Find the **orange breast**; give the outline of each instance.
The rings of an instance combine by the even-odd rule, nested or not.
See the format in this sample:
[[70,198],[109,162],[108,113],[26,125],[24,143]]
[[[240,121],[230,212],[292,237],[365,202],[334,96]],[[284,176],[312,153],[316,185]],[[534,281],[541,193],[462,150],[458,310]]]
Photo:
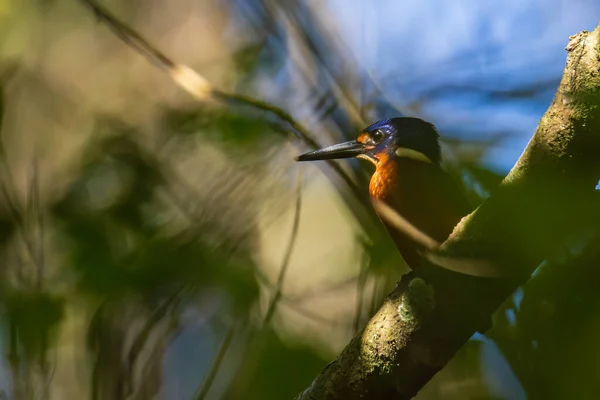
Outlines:
[[[369,191],[371,197],[385,202],[418,229],[432,238],[440,242],[446,239],[460,220],[472,210],[460,188],[445,171],[437,165],[422,162],[406,158],[384,160],[379,164],[370,182]],[[409,267],[416,268],[420,262],[420,258],[417,252],[419,247],[414,241],[395,228],[386,223],[385,219],[381,219]]]

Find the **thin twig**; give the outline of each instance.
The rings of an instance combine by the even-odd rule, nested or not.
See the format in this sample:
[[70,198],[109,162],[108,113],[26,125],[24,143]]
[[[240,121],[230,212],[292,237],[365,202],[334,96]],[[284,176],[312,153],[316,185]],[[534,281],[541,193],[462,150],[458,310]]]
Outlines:
[[[281,306],[285,306],[294,312],[314,322],[333,327],[350,328],[349,324],[342,323],[334,321],[328,318],[315,313],[303,307],[300,303],[307,297],[315,298],[327,294],[331,293],[328,288],[326,288],[319,291],[304,293],[297,298],[287,296],[282,293],[280,296],[279,302]],[[261,273],[257,270],[257,278],[261,283],[265,285],[266,289],[274,293],[276,290],[276,285],[272,283]],[[356,279],[352,278],[347,281],[331,286],[331,291],[339,290],[343,285],[347,285]]]
[[[310,311],[298,304],[308,298],[312,299],[342,288],[352,283],[356,278],[353,277],[333,285],[303,293],[292,298],[281,293],[279,301],[298,314],[316,322],[322,324],[326,324],[335,327],[342,327],[346,328],[346,324],[338,323],[320,315],[314,313]],[[158,160],[154,160],[172,179],[178,183],[187,191],[194,196],[195,190],[187,181],[165,163]],[[192,211],[188,210],[183,201],[177,196],[167,191],[167,195],[176,209],[186,218],[194,222],[197,218]],[[269,291],[273,293],[277,291],[276,283],[271,283],[264,273],[256,268],[255,273],[260,283],[264,284]],[[235,249],[230,251],[235,254]]]
[[[298,18],[292,18],[294,11],[289,7],[283,7],[275,2],[276,5],[280,14],[295,31],[305,48],[310,51],[314,58],[320,65],[322,71],[329,82],[331,90],[336,96],[340,102],[344,107],[347,114],[351,120],[361,125],[367,125],[355,102],[349,92],[348,88],[340,83],[338,77],[332,69],[327,63],[321,51],[319,51],[314,39],[308,35],[304,25],[303,27]],[[308,23],[314,27],[321,22],[313,16],[315,15],[305,14],[310,16]],[[341,65],[347,65],[350,60],[344,59]],[[314,14],[314,12],[309,8],[301,10]],[[318,26],[317,29],[327,29],[327,26]],[[306,73],[305,76],[311,76],[311,73]],[[329,29],[330,36],[333,30]]]
[[[353,102],[351,97],[339,82],[339,80],[316,49],[312,40],[304,34],[303,27],[288,14],[295,12],[289,7],[282,7],[275,2],[264,2],[259,5],[268,10],[271,16],[270,22],[275,20],[276,16],[284,20],[284,28],[287,33],[287,37],[281,34],[279,30],[273,29],[269,30],[270,39],[274,39],[281,49],[286,49],[289,45],[289,40],[297,39],[299,41],[298,45],[303,47],[310,51],[315,62],[321,64],[317,67],[323,72],[330,87],[325,88],[326,92],[332,94],[339,100],[335,102],[335,107],[342,106],[351,120],[361,125],[366,124],[360,111]],[[314,77],[314,71],[315,67],[302,62],[298,62],[294,66],[300,73],[307,84],[317,89],[323,89],[323,84]],[[247,3],[241,2],[238,5],[242,11],[245,11],[245,15],[255,27],[259,31],[264,32],[265,20],[253,21],[252,17],[244,7]],[[317,23],[313,18],[309,23]],[[344,59],[342,63],[347,63]]]
[[30,234],[32,241],[32,246],[35,251],[35,255],[34,264],[36,268],[36,274],[35,285],[39,291],[42,291],[45,265],[44,254],[44,217],[41,204],[39,181],[39,161],[37,155],[34,158],[28,199],[30,216],[32,223]]
[[228,329],[214,361],[209,370],[206,380],[202,384],[201,388],[199,388],[198,395],[193,398],[196,400],[201,400],[205,399],[215,379],[223,361],[236,331],[237,331],[238,325],[242,325],[238,322],[232,324]]
[[[6,205],[21,237],[33,264],[36,264],[36,252],[32,243],[28,235],[26,223],[25,213],[19,206],[17,201],[13,196],[16,186],[14,182],[12,171],[7,158],[7,154],[0,126],[0,190],[5,199]],[[4,93],[0,91],[0,117],[4,112],[4,100],[3,102]]]
[[278,277],[275,292],[269,304],[263,320],[263,327],[268,325],[272,318],[277,305],[282,295],[282,288],[296,241],[299,228],[301,206],[302,178],[302,172],[299,168],[297,184],[297,190],[295,210],[293,225],[288,244],[282,263]]
[[134,30],[117,20],[115,16],[106,9],[93,0],[80,0],[86,5],[91,8],[98,20],[105,23],[119,39],[145,57],[154,65],[161,69],[168,70],[175,67],[175,63],[164,54],[155,48]]
[[[26,232],[25,219],[23,214],[12,195],[7,184],[11,184],[10,188],[15,189],[11,179],[7,178],[8,183],[0,184],[0,189],[5,199],[7,207],[15,224],[30,257],[33,263],[36,259],[36,254],[33,246]],[[5,174],[10,175],[10,171]],[[1,153],[0,158],[2,158]]]
[[[159,322],[161,322],[169,312],[178,306],[183,289],[178,289],[173,293],[159,306],[155,309],[145,323],[141,331],[135,338],[130,348],[127,356],[128,380],[131,380],[134,373],[135,364],[137,361],[153,330]],[[130,390],[133,390],[133,385],[130,381]]]
[[[135,31],[119,20],[105,8],[101,6],[94,0],[79,0],[84,4],[92,9],[97,18],[111,29],[119,39],[149,60],[154,65],[167,72],[176,83],[198,100],[206,100],[210,98],[227,103],[240,103],[267,112],[289,126],[294,135],[312,149],[316,149],[320,147],[308,130],[294,119],[291,115],[281,108],[261,100],[240,94],[227,92],[213,88],[204,77],[185,65],[176,63],[152,45]],[[342,178],[359,200],[364,198],[362,192],[348,174],[334,161],[328,159],[327,164]],[[359,202],[366,207],[364,200]]]

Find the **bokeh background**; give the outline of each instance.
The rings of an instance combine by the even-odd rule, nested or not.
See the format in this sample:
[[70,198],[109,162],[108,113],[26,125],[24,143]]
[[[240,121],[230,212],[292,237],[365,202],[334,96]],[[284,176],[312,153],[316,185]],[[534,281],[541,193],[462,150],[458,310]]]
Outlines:
[[[371,166],[359,161],[343,161],[337,171],[322,163],[297,165],[292,157],[310,148],[284,121],[261,108],[239,102],[195,101],[160,70],[116,38],[79,0],[0,0],[0,82],[3,93],[0,146],[0,391],[0,399],[285,399],[298,395],[363,325],[407,269],[365,200]],[[488,196],[518,158],[552,98],[562,73],[569,35],[594,28],[600,19],[600,2],[593,0],[418,1],[300,0],[108,0],[101,3],[176,61],[193,67],[217,88],[269,102],[289,112],[321,146],[348,139],[374,120],[401,115],[422,117],[436,124],[443,137],[445,168],[463,183],[474,205]],[[569,246],[557,250],[526,285],[495,314],[495,328],[485,336],[476,335],[420,393],[418,399],[592,399],[597,397],[600,352],[599,241],[597,229],[587,229]]]

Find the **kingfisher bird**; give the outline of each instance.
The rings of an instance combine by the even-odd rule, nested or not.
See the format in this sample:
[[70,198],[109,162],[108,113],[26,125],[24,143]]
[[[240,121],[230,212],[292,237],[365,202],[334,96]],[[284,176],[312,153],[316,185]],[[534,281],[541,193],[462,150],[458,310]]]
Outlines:
[[[363,130],[355,140],[333,145],[297,156],[296,161],[309,161],[351,158],[365,159],[375,165],[375,170],[370,180],[369,193],[377,214],[394,241],[406,264],[412,269],[418,268],[422,261],[423,242],[415,239],[415,234],[408,234],[411,229],[440,244],[446,240],[460,220],[473,210],[459,184],[451,178],[441,166],[441,151],[438,133],[434,125],[422,119],[410,117],[397,117],[376,122]],[[390,214],[389,210],[408,224],[409,229],[399,229],[398,224]]]

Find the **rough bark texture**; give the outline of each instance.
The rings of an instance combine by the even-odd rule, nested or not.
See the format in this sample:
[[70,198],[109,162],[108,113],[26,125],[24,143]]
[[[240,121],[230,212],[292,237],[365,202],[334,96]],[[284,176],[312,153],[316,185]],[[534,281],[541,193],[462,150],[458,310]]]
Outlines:
[[428,264],[405,276],[362,332],[351,341],[336,360],[327,366],[314,381],[297,399],[410,399],[453,357],[460,347],[478,330],[485,326],[496,309],[535,269],[569,233],[591,213],[596,212],[591,206],[594,189],[600,177],[600,26],[590,33],[585,31],[572,37],[567,47],[568,55],[565,71],[554,100],[540,122],[535,134],[519,160],[500,186],[484,204],[459,224],[442,248],[449,256],[491,263],[503,270],[510,279],[483,279],[455,274]]

